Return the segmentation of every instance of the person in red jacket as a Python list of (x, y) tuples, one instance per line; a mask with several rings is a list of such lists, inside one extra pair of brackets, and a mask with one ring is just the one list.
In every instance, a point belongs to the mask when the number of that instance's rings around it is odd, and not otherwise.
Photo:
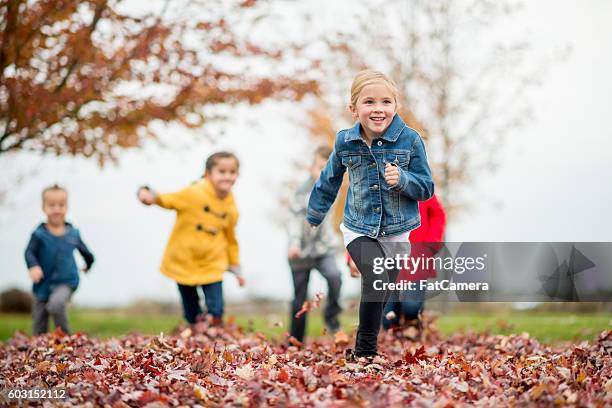
[[(419, 209), (421, 221), (421, 225), (410, 233), (409, 238), (411, 245), (411, 256), (433, 256), (440, 248), (443, 239), (446, 223), (446, 214), (443, 206), (435, 194), (428, 200), (419, 202)], [(424, 293), (420, 291), (405, 291), (396, 296), (391, 298), (384, 308), (383, 324), (384, 330), (401, 328), (402, 324), (407, 327), (413, 326), (420, 332), (421, 325), (420, 317), (424, 304)], [(437, 277), (435, 269), (420, 268), (412, 273), (406, 270), (401, 270), (397, 280), (416, 281)], [(359, 272), (348, 254), (347, 261), (352, 277), (359, 277)]]

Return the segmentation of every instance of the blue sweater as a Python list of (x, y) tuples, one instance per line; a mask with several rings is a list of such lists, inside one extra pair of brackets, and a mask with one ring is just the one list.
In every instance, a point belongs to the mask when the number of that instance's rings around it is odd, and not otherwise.
[(82, 240), (79, 231), (69, 223), (65, 223), (65, 233), (61, 236), (56, 236), (50, 233), (45, 224), (41, 223), (32, 234), (25, 252), (26, 267), (40, 266), (44, 274), (43, 279), (33, 285), (33, 292), (36, 297), (44, 302), (49, 298), (51, 291), (60, 284), (65, 284), (75, 289), (79, 286), (79, 273), (73, 253), (76, 248), (84, 259), (89, 270), (94, 262), (94, 257)]

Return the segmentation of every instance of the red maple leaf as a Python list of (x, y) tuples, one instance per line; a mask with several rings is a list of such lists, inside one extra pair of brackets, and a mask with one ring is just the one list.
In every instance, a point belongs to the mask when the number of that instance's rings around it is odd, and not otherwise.
[(281, 369), (277, 377), (278, 381), (285, 383), (286, 382), (289, 380), (289, 375), (286, 370), (282, 369)]
[(166, 398), (163, 396), (155, 392), (148, 390), (147, 390), (138, 398), (138, 402), (144, 405), (149, 403), (152, 402), (158, 401), (165, 402)]
[(413, 355), (410, 351), (407, 351), (404, 357), (405, 362), (408, 364), (418, 364), (419, 361), (426, 361), (428, 357), (426, 353), (425, 352), (424, 346), (422, 346), (416, 350)]

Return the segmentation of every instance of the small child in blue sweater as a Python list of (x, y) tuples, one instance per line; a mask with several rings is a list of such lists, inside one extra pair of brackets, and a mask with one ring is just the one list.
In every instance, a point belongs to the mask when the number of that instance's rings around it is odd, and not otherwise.
[(79, 285), (79, 273), (73, 253), (75, 249), (79, 251), (87, 265), (82, 272), (88, 272), (94, 261), (94, 257), (82, 240), (79, 231), (65, 220), (67, 208), (67, 191), (58, 185), (54, 185), (44, 189), (42, 194), (43, 210), (47, 217), (47, 222), (39, 225), (32, 234), (25, 253), (25, 259), (33, 285), (34, 300), (33, 309), (33, 334), (38, 335), (48, 331), (48, 319), (52, 316), (56, 328), (60, 327), (65, 333), (70, 333), (66, 311), (66, 307), (72, 295)]

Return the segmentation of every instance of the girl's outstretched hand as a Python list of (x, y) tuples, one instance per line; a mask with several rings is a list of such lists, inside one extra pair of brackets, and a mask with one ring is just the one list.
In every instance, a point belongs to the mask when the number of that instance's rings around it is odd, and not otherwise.
[(242, 276), (241, 267), (238, 265), (231, 265), (228, 267), (228, 271), (235, 275), (236, 278), (240, 287), (243, 287), (246, 283), (246, 281), (243, 275)]
[(156, 195), (149, 187), (145, 186), (141, 187), (140, 187), (137, 193), (138, 198), (143, 204), (147, 205), (151, 205), (155, 203)]
[(395, 186), (399, 183), (400, 175), (398, 167), (390, 163), (387, 163), (385, 167), (385, 172), (384, 174), (385, 180), (390, 187), (394, 187)]

